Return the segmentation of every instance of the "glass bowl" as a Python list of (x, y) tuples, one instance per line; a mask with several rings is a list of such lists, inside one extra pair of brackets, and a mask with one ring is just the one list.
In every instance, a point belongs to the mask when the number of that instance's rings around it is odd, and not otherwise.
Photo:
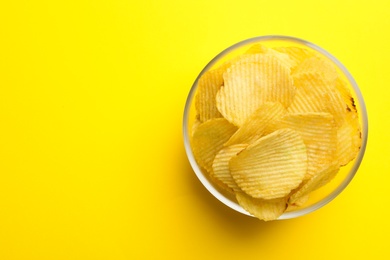
[(282, 214), (278, 219), (289, 219), (305, 215), (314, 211), (324, 206), (338, 196), (349, 184), (355, 175), (360, 165), (364, 155), (367, 142), (368, 130), (368, 122), (366, 109), (363, 97), (356, 82), (348, 71), (338, 60), (325, 50), (314, 44), (304, 40), (292, 37), (271, 35), (272, 36), (261, 36), (252, 38), (239, 42), (224, 50), (211, 60), (200, 73), (193, 84), (188, 96), (185, 106), (183, 121), (184, 144), (188, 159), (197, 177), (208, 191), (221, 202), (227, 206), (245, 215), (252, 216), (238, 204), (235, 198), (220, 188), (210, 180), (207, 172), (203, 172), (201, 168), (197, 163), (194, 157), (190, 143), (191, 129), (194, 122), (196, 113), (194, 102), (199, 78), (207, 71), (216, 67), (228, 60), (243, 53), (252, 45), (258, 43), (268, 47), (289, 46), (295, 46), (311, 50), (331, 61), (338, 69), (341, 76), (348, 84), (357, 109), (361, 127), (362, 139), (361, 149), (355, 159), (346, 166), (342, 167), (336, 177), (329, 183), (323, 187), (311, 193), (309, 201), (304, 205)]

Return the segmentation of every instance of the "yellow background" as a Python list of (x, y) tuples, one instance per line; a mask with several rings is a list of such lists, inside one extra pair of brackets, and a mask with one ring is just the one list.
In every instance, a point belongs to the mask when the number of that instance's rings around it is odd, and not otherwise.
[[(390, 167), (389, 150), (390, 68), (390, 1), (248, 1), (202, 1), (67, 0), (69, 1), (0, 1), (0, 259), (253, 259), (388, 259), (390, 255), (389, 241), (390, 225), (389, 197)], [(186, 97), (195, 78), (208, 61), (222, 50), (243, 39), (268, 34), (290, 35), (311, 41), (332, 53), (347, 67), (360, 86), (367, 105), (369, 121), (369, 139), (365, 157), (356, 177), (341, 195), (322, 209), (301, 218), (267, 223), (236, 213), (212, 197), (197, 179), (186, 158), (182, 135), (182, 117)]]

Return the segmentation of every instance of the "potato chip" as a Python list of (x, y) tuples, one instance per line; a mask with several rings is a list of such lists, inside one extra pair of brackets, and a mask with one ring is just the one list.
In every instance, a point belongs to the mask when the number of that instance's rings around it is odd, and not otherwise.
[(241, 54), (226, 61), (221, 64), (218, 68), (222, 73), (222, 74), (228, 70), (232, 65), (238, 62), (243, 59), (247, 59), (245, 58), (251, 55), (245, 54)]
[(347, 111), (345, 103), (339, 91), (335, 87), (335, 86), (325, 80), (318, 74), (311, 73), (307, 74), (302, 73), (298, 76), (294, 77), (294, 83), (297, 88), (296, 90), (296, 94), (292, 103), (288, 109), (290, 113), (319, 112), (327, 112), (333, 115), (337, 126), (339, 126), (343, 123)]
[(195, 98), (195, 106), (199, 120), (203, 122), (213, 118), (218, 118), (222, 117), (216, 106), (216, 95), (220, 87), (224, 85), (223, 73), (230, 67), (235, 63), (245, 61), (248, 59), (252, 59), (252, 55), (243, 54), (232, 59), (228, 60), (223, 63), (218, 67), (214, 69), (207, 71), (199, 78), (197, 92)]
[(280, 102), (284, 107), (288, 107), (291, 103), (295, 93), (295, 89), (287, 67), (280, 63), (278, 59), (269, 55), (261, 54), (254, 54), (254, 59), (259, 61), (253, 62), (239, 62), (234, 64), (223, 74), (224, 84), (218, 92), (216, 97), (217, 107), (221, 114), (234, 125), (241, 126), (252, 113), (262, 104), (266, 102)]
[(195, 97), (195, 106), (201, 122), (204, 122), (210, 119), (222, 117), (216, 106), (215, 98), (217, 93), (219, 89), (223, 84), (223, 79), (222, 75), (223, 71), (219, 69), (216, 69), (205, 72), (199, 79), (198, 82), (198, 86), (197, 93)]
[(199, 126), (201, 123), (201, 121), (200, 120), (196, 118), (194, 122), (193, 123), (191, 131), (191, 136), (193, 136), (196, 131), (196, 130)]
[(298, 64), (300, 64), (306, 59), (313, 57), (318, 56), (317, 54), (307, 49), (302, 48), (293, 46), (288, 46), (286, 47), (278, 47), (272, 48), (275, 50), (281, 53), (286, 54), (288, 55), (290, 59), (296, 64), (292, 66), (291, 71), (293, 74)]
[(337, 126), (341, 126), (345, 119), (347, 111), (346, 105), (342, 98), (341, 94), (335, 89), (331, 88), (324, 96), (324, 100), (327, 104), (324, 109), (325, 111), (323, 112), (328, 112), (332, 114), (334, 117), (335, 122)]
[[(207, 71), (199, 78), (197, 92), (195, 98), (195, 105), (200, 121), (203, 122), (213, 118), (218, 118), (222, 117), (216, 106), (216, 95), (220, 87), (224, 85), (223, 73), (234, 64), (240, 62), (246, 62), (253, 61), (253, 55), (249, 55), (243, 54), (225, 62), (218, 67), (214, 69)], [(285, 59), (289, 59), (287, 55), (286, 55)]]
[(286, 211), (296, 210), (297, 209), (306, 204), (310, 197), (310, 195), (308, 194), (305, 195), (298, 198), (293, 202), (287, 202), (289, 203), (287, 208)]
[(213, 171), (212, 169), (211, 176), (218, 180), (222, 183), (221, 187), (232, 193), (236, 191), (240, 190), (230, 174), (229, 162), (232, 157), (236, 155), (248, 146), (247, 144), (237, 144), (222, 148), (217, 154), (214, 159), (212, 166)]
[(303, 182), (299, 189), (298, 189), (290, 196), (289, 201), (290, 204), (293, 204), (300, 200), (302, 197), (307, 195), (311, 193), (311, 192), (320, 188), (332, 180), (335, 176), (339, 170), (339, 166), (338, 162), (332, 162), (334, 163), (323, 165), (324, 166), (320, 169), (319, 169), (318, 173), (309, 179)]
[(309, 198), (309, 194), (306, 195), (301, 197), (297, 199), (298, 200), (293, 202), (295, 203), (292, 203), (288, 202), (288, 206), (287, 207), (286, 212), (289, 212), (300, 209), (300, 208), (306, 204), (310, 197)]
[(230, 67), (235, 63), (243, 59), (246, 59), (247, 55), (243, 54), (232, 59), (226, 61), (216, 68), (205, 72), (199, 79), (198, 82), (197, 92), (195, 98), (195, 107), (197, 112), (197, 116), (202, 123), (210, 119), (223, 117), (216, 107), (216, 95), (220, 87), (224, 85), (223, 73)]
[(269, 52), (270, 48), (267, 47), (262, 44), (258, 43), (257, 44), (253, 44), (245, 53), (246, 54), (264, 54)]
[(239, 204), (247, 211), (254, 216), (261, 220), (268, 221), (275, 220), (283, 214), (287, 207), (287, 200), (285, 197), (271, 200), (256, 199), (250, 196), (243, 192), (236, 192), (236, 198)]
[(259, 106), (259, 107), (243, 124), (228, 141), (225, 146), (236, 144), (249, 144), (255, 141), (259, 138), (264, 135), (264, 132), (268, 124), (273, 121), (277, 120), (286, 114), (286, 109), (278, 102), (268, 102)]
[(289, 129), (281, 129), (259, 139), (237, 155), (232, 157), (229, 164), (232, 177), (240, 188), (246, 193), (254, 198), (269, 199), (281, 198), (287, 195), (300, 184), (307, 170), (307, 158), (306, 147), (301, 137), (296, 131)]
[(347, 110), (357, 112), (356, 106), (354, 100), (354, 99), (351, 94), (347, 84), (345, 81), (340, 78), (337, 78), (335, 84), (336, 88), (339, 92), (343, 99), (347, 107)]
[(192, 145), (194, 156), (198, 163), (204, 168), (211, 173), (212, 168), (212, 164), (215, 156), (218, 152), (228, 140), (234, 133), (237, 129), (237, 127), (229, 123), (226, 119), (222, 118), (209, 120), (199, 125), (194, 133), (192, 140)]
[[(290, 69), (291, 68), (296, 66), (297, 65), (296, 61), (290, 58), (290, 56), (284, 53), (279, 52), (271, 48), (269, 48), (261, 44), (254, 44), (244, 53), (247, 54), (268, 54), (273, 56), (278, 59), (281, 63)], [(246, 55), (246, 60), (250, 59), (254, 55)]]
[(247, 59), (245, 58), (250, 55), (245, 54), (242, 54), (237, 56), (231, 58), (231, 59), (225, 61), (218, 65), (214, 65), (212, 70), (215, 70), (216, 74), (219, 74), (218, 77), (220, 76), (222, 81), (219, 81), (223, 83), (222, 84), (221, 86), (224, 85), (223, 77), (223, 73), (224, 73), (234, 64), (238, 62), (243, 59)]
[(332, 115), (328, 113), (299, 113), (295, 114), (288, 114), (279, 120), (272, 123), (267, 126), (266, 133), (280, 129), (287, 128), (297, 131), (302, 138), (306, 146), (307, 152), (308, 166), (306, 176), (305, 174), (305, 179), (307, 179), (314, 175), (322, 165), (330, 163), (337, 159), (336, 155), (337, 147), (337, 129)]
[(347, 115), (345, 120), (338, 130), (337, 135), (337, 145), (338, 147), (337, 154), (340, 166), (344, 166), (354, 159), (357, 155), (361, 147), (361, 143), (362, 141), (361, 136), (361, 132), (359, 122), (356, 111), (350, 111)]
[(319, 56), (314, 56), (304, 60), (297, 66), (292, 74), (294, 78), (300, 77), (302, 75), (316, 75), (317, 79), (322, 81), (326, 84), (334, 84), (335, 80), (338, 78), (338, 74), (333, 64), (328, 60)]

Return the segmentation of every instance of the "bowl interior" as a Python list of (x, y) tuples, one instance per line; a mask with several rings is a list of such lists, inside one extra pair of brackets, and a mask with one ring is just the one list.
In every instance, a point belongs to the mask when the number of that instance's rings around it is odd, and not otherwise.
[(256, 43), (260, 43), (268, 47), (289, 46), (294, 46), (309, 49), (316, 52), (333, 63), (339, 71), (339, 73), (348, 84), (356, 105), (361, 126), (362, 136), (362, 145), (357, 157), (346, 166), (342, 167), (336, 177), (329, 183), (323, 187), (311, 193), (309, 201), (303, 206), (290, 211), (286, 211), (278, 219), (287, 219), (302, 216), (320, 208), (328, 203), (344, 190), (353, 178), (357, 171), (363, 158), (367, 142), (368, 126), (367, 113), (363, 97), (354, 79), (344, 66), (334, 57), (329, 53), (321, 48), (307, 41), (291, 37), (283, 36), (261, 36), (242, 41), (230, 47), (223, 51), (210, 61), (201, 72), (195, 81), (190, 91), (186, 102), (183, 121), (183, 125), (184, 143), (188, 158), (193, 169), (198, 178), (209, 192), (224, 204), (233, 209), (244, 214), (252, 216), (238, 204), (234, 197), (222, 190), (209, 179), (208, 175), (197, 163), (192, 152), (190, 136), (196, 113), (194, 103), (197, 88), (198, 80), (205, 72), (218, 66), (224, 62), (243, 53), (252, 45)]

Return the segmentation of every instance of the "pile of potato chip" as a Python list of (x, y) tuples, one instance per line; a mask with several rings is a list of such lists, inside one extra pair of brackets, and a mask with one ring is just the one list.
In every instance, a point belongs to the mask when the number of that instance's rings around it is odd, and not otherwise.
[(196, 161), (219, 187), (235, 196), (238, 203), (247, 211), (257, 218), (267, 221), (277, 219), (286, 209), (302, 206), (308, 199), (310, 193), (331, 181), (340, 169), (356, 157), (361, 145), (361, 133), (357, 110), (347, 84), (342, 78), (332, 62), (311, 50), (293, 46), (270, 48), (260, 44), (254, 44), (243, 54), (226, 62), (217, 68), (207, 71), (199, 78), (195, 104), (197, 114), (192, 130), (191, 144)]

